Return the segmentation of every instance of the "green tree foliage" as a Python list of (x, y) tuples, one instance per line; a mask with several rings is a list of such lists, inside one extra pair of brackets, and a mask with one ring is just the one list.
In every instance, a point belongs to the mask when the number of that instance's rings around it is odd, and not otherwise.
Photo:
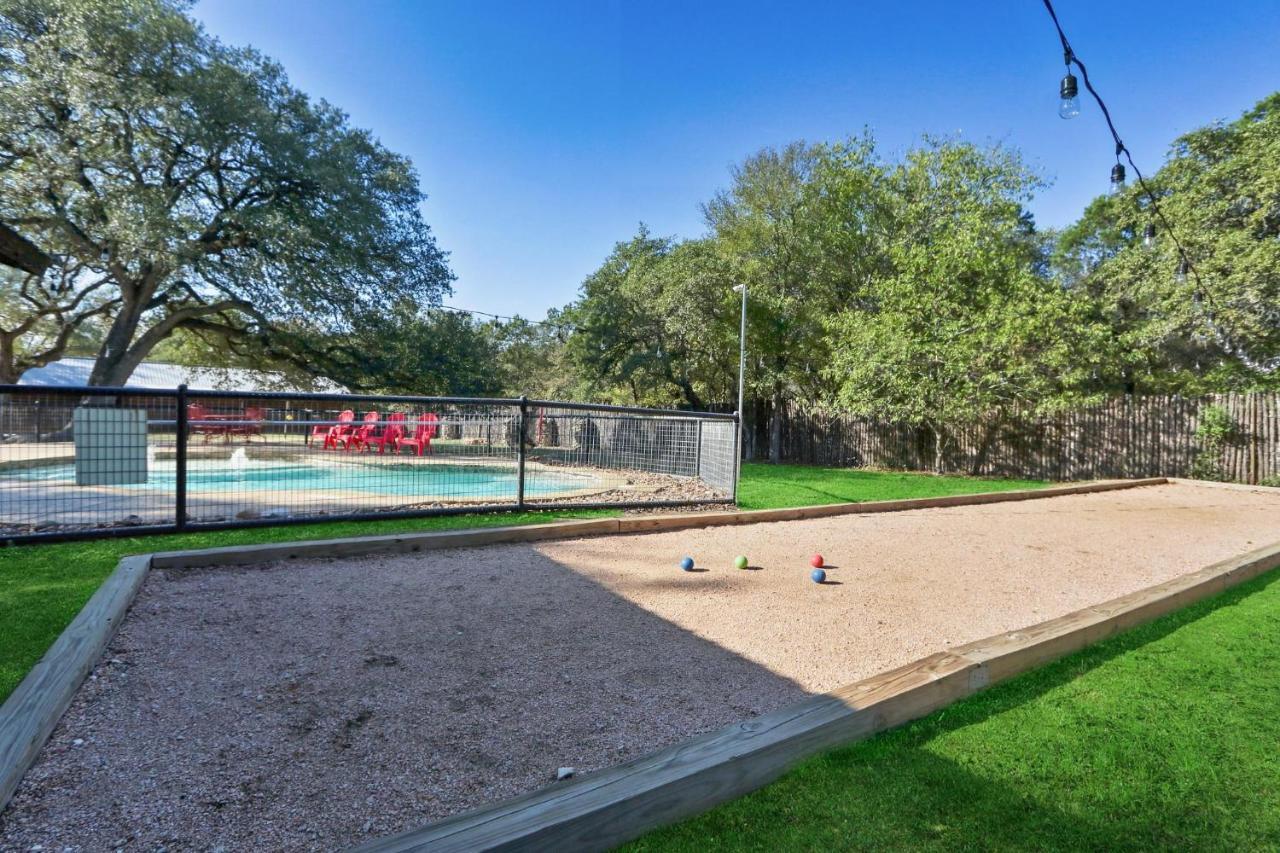
[[(382, 313), (369, 316), (359, 325), (355, 345), (349, 348), (351, 384), (389, 393), (464, 396), (492, 396), (504, 390), (496, 367), (500, 347), (491, 324), (477, 322), (467, 315), (444, 310), (421, 310), (405, 299)], [(367, 379), (362, 383), (353, 375), (363, 361), (356, 352), (363, 353)]]
[(704, 207), (711, 235), (683, 243), (642, 232), (615, 251), (584, 284), (580, 300), (567, 311), (578, 327), (567, 343), (573, 365), (599, 395), (649, 403), (724, 404), (734, 399), (739, 302), (731, 286), (742, 281), (750, 286), (748, 396), (764, 403), (753, 409), (770, 412), (769, 453), (775, 461), (781, 454), (781, 409), (790, 400), (802, 400), (807, 408), (832, 405), (933, 429), (940, 459), (950, 426), (1018, 405), (1049, 405), (1069, 399), (1098, 370), (1107, 350), (1097, 324), (1046, 275), (1046, 237), (1036, 233), (1023, 206), (1040, 183), (1011, 151), (947, 142), (928, 143), (895, 165), (881, 160), (869, 135), (836, 144), (764, 149), (733, 171), (731, 185)]
[(642, 226), (636, 237), (617, 245), (601, 267), (584, 281), (581, 299), (563, 315), (575, 326), (566, 346), (571, 365), (588, 380), (584, 393), (600, 399), (646, 405), (681, 405), (701, 409), (713, 400), (727, 399), (736, 377), (736, 305), (729, 266), (711, 241), (678, 242), (653, 236)]
[(26, 369), (43, 366), (70, 352), (92, 349), (100, 338), (102, 317), (109, 315), (113, 301), (103, 294), (102, 286), (85, 280), (83, 267), (76, 262), (63, 259), (43, 275), (28, 274), (0, 266), (0, 383), (16, 383)]
[(820, 369), (829, 357), (820, 321), (830, 306), (817, 273), (824, 264), (823, 227), (815, 201), (815, 177), (823, 153), (819, 147), (796, 142), (780, 150), (763, 149), (732, 170), (730, 186), (703, 207), (705, 218), (722, 253), (733, 260), (734, 279), (748, 286), (752, 368), (747, 393), (769, 403), (772, 413), (769, 444), (771, 461), (779, 461), (781, 453), (781, 410), (787, 399), (821, 397)]
[(564, 325), (552, 322), (534, 323), (518, 318), (504, 322), (479, 320), (465, 313), (441, 308), (422, 309), (406, 300), (361, 317), (344, 333), (319, 335), (309, 327), (278, 326), (269, 336), (257, 337), (240, 336), (230, 340), (198, 330), (182, 330), (154, 350), (156, 358), (192, 365), (218, 364), (252, 369), (267, 364), (286, 375), (290, 385), (305, 389), (321, 374), (352, 390), (368, 393), (462, 396), (527, 396), (545, 399), (573, 399), (579, 395), (574, 372), (564, 366)]
[(1135, 186), (1116, 196), (1099, 198), (1089, 206), (1081, 220), (1063, 233), (1054, 265), (1060, 277), (1109, 326), (1123, 356), (1110, 380), (1113, 388), (1134, 391), (1200, 393), (1205, 391), (1277, 386), (1280, 364), (1280, 92), (1264, 99), (1236, 121), (1200, 128), (1174, 141), (1167, 164), (1148, 180), (1200, 275), (1179, 277), (1176, 249), (1168, 234), (1157, 230), (1155, 247), (1143, 246), (1142, 235), (1153, 218), (1144, 194)]
[[(312, 101), (290, 86), (280, 67), (252, 50), (227, 47), (203, 32), (177, 0), (0, 0), (0, 216), (64, 261), (55, 276), (74, 268), (74, 294), (48, 294), (41, 333), (56, 342), (61, 332), (48, 327), (83, 321), (84, 307), (98, 308), (105, 327), (91, 383), (120, 384), (155, 346), (179, 329), (200, 330), (234, 339), (270, 338), (278, 327), (291, 331), (272, 344), (278, 349), (304, 339), (341, 341), (388, 304), (432, 305), (448, 290), (451, 273), (418, 209), (423, 196), (409, 161), (387, 150), (330, 104)], [(55, 309), (88, 289), (93, 293), (70, 311)]]
[(725, 405), (733, 401), (738, 302), (729, 289), (740, 281), (750, 286), (748, 412), (771, 413), (770, 456), (780, 455), (779, 411), (794, 399), (809, 409), (833, 407), (917, 425), (930, 431), (940, 466), (953, 428), (981, 421), (994, 431), (1011, 408), (1045, 410), (1118, 391), (1188, 393), (1280, 386), (1280, 93), (1268, 97), (1236, 121), (1203, 128), (1176, 140), (1167, 164), (1149, 180), (1200, 274), (1181, 277), (1170, 236), (1157, 233), (1154, 249), (1141, 244), (1151, 213), (1138, 187), (1093, 201), (1078, 223), (1060, 233), (1037, 231), (1025, 207), (1042, 183), (1011, 149), (929, 140), (897, 161), (882, 158), (868, 134), (836, 144), (795, 144), (754, 154), (732, 171), (729, 185), (703, 207), (710, 234), (693, 242), (654, 238), (645, 231), (615, 249), (567, 312), (578, 326), (566, 345), (582, 388), (597, 396), (639, 402)]
[(565, 344), (573, 329), (563, 312), (552, 308), (542, 322), (532, 322), (517, 318), (505, 322), (490, 324), (490, 333), (494, 336), (497, 347), (497, 381), (506, 396), (526, 396), (539, 399), (562, 400), (582, 399), (590, 394), (579, 377), (579, 372), (571, 366)]
[(997, 426), (1000, 414), (1015, 406), (1046, 407), (1069, 398), (1089, 374), (1089, 324), (1055, 283), (1036, 273), (1041, 249), (1022, 206), (1041, 183), (1010, 150), (935, 141), (912, 152), (885, 177), (886, 221), (892, 224), (881, 239), (881, 272), (860, 287), (860, 303), (838, 311), (827, 324), (832, 355), (826, 374), (836, 385), (839, 402), (848, 410), (926, 428), (932, 433), (936, 468), (941, 473), (951, 431), (958, 426), (988, 419)]

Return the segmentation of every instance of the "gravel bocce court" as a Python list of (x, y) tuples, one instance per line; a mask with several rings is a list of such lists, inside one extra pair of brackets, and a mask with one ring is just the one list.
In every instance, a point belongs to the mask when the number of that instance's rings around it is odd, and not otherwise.
[[(123, 625), (0, 819), (2, 849), (288, 849), (342, 848), (554, 782), (559, 767), (601, 768), (962, 643), (1041, 621), (1145, 587), (1280, 539), (1280, 494), (1179, 484), (1021, 502), (452, 550), (228, 568), (153, 571)], [(829, 583), (811, 583), (809, 556), (826, 556)], [(678, 562), (687, 553), (703, 571), (682, 572)], [(747, 571), (731, 567), (737, 553), (749, 556)]]

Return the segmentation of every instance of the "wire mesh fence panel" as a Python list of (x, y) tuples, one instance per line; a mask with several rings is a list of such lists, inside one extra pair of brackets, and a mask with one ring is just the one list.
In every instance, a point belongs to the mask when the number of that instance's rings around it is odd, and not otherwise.
[[(578, 406), (534, 401), (529, 404), (525, 421), (527, 452), (525, 490), (526, 501), (635, 504), (724, 500), (732, 495), (732, 485), (702, 479), (699, 454), (706, 445), (701, 436), (729, 424), (728, 436), (733, 437), (732, 421), (675, 413), (655, 413), (617, 408)], [(732, 444), (728, 447), (708, 446), (712, 454), (727, 454), (722, 463), (709, 460), (707, 471), (721, 463), (733, 470)]]
[(174, 390), (76, 389), (0, 386), (0, 539), (22, 541), (52, 536), (83, 536), (399, 514), (422, 515), (560, 505), (647, 505), (728, 500), (734, 492), (734, 422), (730, 416), (497, 399), (353, 396)]
[(514, 506), (517, 496), (516, 448), (508, 442), (508, 425), (519, 413), (512, 405), (449, 403), (427, 398), (351, 399), (208, 395), (189, 396), (186, 501), (189, 524), (196, 526), (222, 522), (423, 511), (444, 507)]
[(737, 424), (732, 421), (717, 420), (701, 422), (697, 457), (698, 477), (719, 496), (725, 497), (734, 496), (734, 486), (737, 473)]
[(36, 388), (0, 392), (0, 532), (7, 537), (90, 529), (105, 531), (174, 525), (175, 504), (173, 488), (156, 487), (157, 482), (174, 479), (176, 395), (120, 391), (110, 393)]

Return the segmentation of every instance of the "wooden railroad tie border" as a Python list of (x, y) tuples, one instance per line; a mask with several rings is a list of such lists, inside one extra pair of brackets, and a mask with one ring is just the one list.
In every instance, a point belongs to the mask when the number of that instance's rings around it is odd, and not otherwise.
[(1167, 481), (1172, 484), (1197, 486), (1230, 491), (1249, 492), (1268, 494), (1280, 494), (1280, 486), (1270, 486), (1255, 484), (1201, 480), (1179, 477), (1166, 477)]
[(186, 567), (253, 564), (293, 558), (337, 557), (381, 553), (398, 553), (492, 544), (791, 520), (1038, 499), (1164, 484), (1165, 477), (1136, 480), (1099, 482), (1039, 489), (902, 500), (838, 504), (803, 508), (601, 519), (518, 526), (389, 535), (167, 552), (125, 557), (46, 653), (0, 708), (0, 810), (4, 809), (17, 786), (118, 627), (151, 567)]
[(117, 630), (148, 572), (151, 559), (146, 555), (125, 557), (0, 708), (0, 812), (4, 809), (26, 771), (34, 761), (82, 683)]
[(409, 851), (603, 851), (655, 828), (685, 819), (766, 785), (803, 759), (916, 719), (995, 684), (1280, 567), (1280, 542), (1157, 585), (1026, 628), (975, 641), (827, 693), (628, 762), (358, 847), (359, 853), (405, 853)]

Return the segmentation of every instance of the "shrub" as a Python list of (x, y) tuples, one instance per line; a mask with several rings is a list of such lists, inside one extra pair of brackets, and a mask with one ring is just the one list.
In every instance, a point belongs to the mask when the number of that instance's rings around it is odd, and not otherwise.
[(1226, 408), (1215, 404), (1202, 409), (1200, 413), (1200, 421), (1195, 434), (1198, 446), (1198, 451), (1192, 462), (1190, 473), (1192, 478), (1205, 480), (1222, 481), (1228, 479), (1222, 467), (1222, 454), (1224, 449), (1238, 439), (1238, 426)]

